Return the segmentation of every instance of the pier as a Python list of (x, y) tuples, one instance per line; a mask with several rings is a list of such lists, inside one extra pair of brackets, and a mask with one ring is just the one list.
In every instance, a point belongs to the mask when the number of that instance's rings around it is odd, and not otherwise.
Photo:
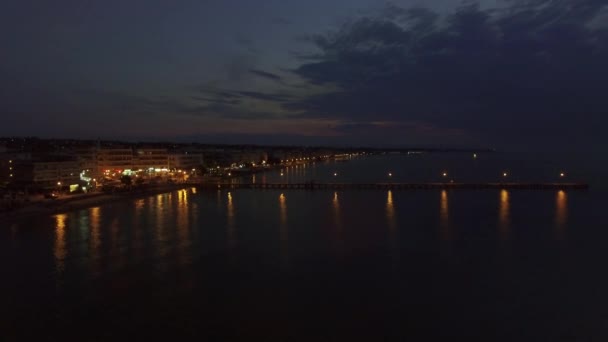
[(441, 183), (222, 183), (209, 183), (191, 184), (203, 190), (232, 189), (276, 190), (348, 190), (352, 189), (359, 190), (466, 190), (500, 189), (515, 190), (587, 190), (590, 186), (586, 183), (453, 183), (449, 182)]

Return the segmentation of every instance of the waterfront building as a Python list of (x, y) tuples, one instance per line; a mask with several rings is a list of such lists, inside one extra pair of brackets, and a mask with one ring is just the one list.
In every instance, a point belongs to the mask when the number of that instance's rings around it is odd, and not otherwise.
[(99, 172), (98, 161), (98, 148), (91, 146), (82, 146), (80, 147), (76, 147), (71, 149), (67, 154), (75, 158), (80, 162), (81, 167), (84, 172), (93, 177), (98, 177), (102, 174)]
[(109, 172), (114, 172), (118, 171), (122, 172), (133, 168), (133, 152), (132, 148), (126, 148), (99, 148), (97, 151), (97, 164), (98, 174), (103, 174)]
[(77, 160), (63, 157), (47, 157), (43, 159), (29, 160), (16, 160), (11, 163), (12, 167), (13, 177), (11, 177), (15, 183), (32, 185), (43, 188), (59, 188), (72, 185), (79, 185), (81, 168), (80, 164)]
[(179, 152), (173, 152), (168, 155), (168, 168), (171, 170), (187, 170), (198, 169), (203, 163), (203, 154), (199, 153)]
[(166, 148), (139, 148), (135, 150), (133, 157), (133, 164), (131, 169), (136, 171), (139, 170), (146, 170), (150, 169), (161, 170), (165, 170), (169, 168), (168, 161), (168, 152)]

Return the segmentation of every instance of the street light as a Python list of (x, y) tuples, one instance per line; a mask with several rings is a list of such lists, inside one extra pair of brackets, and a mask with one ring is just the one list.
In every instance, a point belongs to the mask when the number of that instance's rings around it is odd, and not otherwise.
[(334, 172), (334, 177), (335, 177), (339, 174), (337, 172)]
[(442, 176), (445, 177), (449, 176), (448, 175), (448, 173), (447, 172), (443, 172)]
[(561, 174), (560, 172), (560, 177), (563, 178), (565, 177), (565, 173), (563, 171)]
[(392, 177), (393, 175), (390, 171), (388, 174), (389, 177)]
[(503, 175), (503, 177), (508, 177), (508, 173), (506, 172), (504, 172)]

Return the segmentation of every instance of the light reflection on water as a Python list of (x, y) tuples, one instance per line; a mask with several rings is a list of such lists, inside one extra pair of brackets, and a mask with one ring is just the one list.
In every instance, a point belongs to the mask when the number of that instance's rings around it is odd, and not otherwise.
[(54, 255), (56, 263), (56, 272), (60, 274), (65, 271), (65, 259), (67, 254), (66, 243), (66, 221), (68, 216), (65, 214), (59, 214), (55, 216), (55, 232)]
[(452, 238), (450, 229), (449, 220), (449, 203), (448, 194), (447, 190), (441, 190), (440, 211), (440, 235), (443, 240), (449, 240)]
[(501, 239), (505, 240), (509, 238), (510, 232), (510, 195), (509, 191), (503, 189), (500, 191), (499, 210), (499, 219), (498, 226)]
[(556, 207), (555, 216), (556, 238), (559, 239), (564, 239), (566, 236), (566, 229), (568, 218), (568, 197), (566, 191), (561, 190), (556, 193)]
[(170, 248), (168, 235), (171, 228), (167, 226), (167, 222), (174, 216), (171, 215), (167, 216), (167, 211), (171, 210), (172, 193), (167, 194), (160, 194), (156, 196), (155, 205), (156, 218), (155, 239), (155, 248), (156, 256), (161, 262), (155, 264), (157, 271), (163, 273), (167, 271), (168, 265), (166, 261)]
[[(84, 320), (77, 315), (89, 309), (99, 321), (116, 316), (112, 324), (119, 325), (123, 317), (140, 317), (140, 327), (159, 324), (175, 312), (174, 326), (183, 324), (192, 330), (207, 317), (218, 320), (226, 330), (238, 326), (252, 327), (264, 320), (289, 324), (295, 310), (329, 307), (323, 321), (337, 317), (353, 317), (351, 310), (365, 303), (361, 310), (373, 313), (360, 319), (365, 324), (372, 315), (387, 323), (374, 332), (414, 317), (409, 313), (422, 312), (421, 327), (437, 323), (438, 327), (465, 326), (467, 322), (486, 320), (491, 327), (559, 327), (556, 312), (586, 313), (580, 322), (567, 321), (579, 327), (597, 316), (588, 306), (606, 307), (597, 293), (607, 285), (596, 271), (608, 254), (602, 243), (605, 231), (597, 223), (601, 199), (576, 192), (466, 191), (292, 191), (214, 190), (190, 189), (167, 195), (157, 195), (141, 200), (127, 200), (72, 213), (34, 219), (5, 231), (4, 240), (12, 239), (16, 248), (0, 249), (6, 265), (13, 264), (7, 293), (17, 298), (10, 309), (23, 308), (13, 321), (27, 316), (25, 304), (37, 287), (34, 300), (41, 315), (49, 316), (50, 328), (59, 309), (64, 325), (81, 326)], [(509, 242), (500, 245), (511, 257), (502, 257), (494, 245), (504, 239)], [(315, 165), (298, 167), (299, 175), (314, 173)], [(554, 248), (566, 245), (556, 239), (568, 239), (567, 248)], [(294, 167), (284, 170), (294, 179)], [(27, 290), (20, 290), (18, 284), (31, 284)], [(327, 176), (327, 170), (319, 169), (319, 177)], [(88, 241), (82, 229), (88, 223)], [(434, 316), (434, 308), (447, 311)], [(71, 298), (74, 304), (55, 300)], [(526, 320), (538, 317), (540, 325)], [(336, 325), (346, 326), (344, 319)]]
[[(131, 203), (134, 213), (129, 220), (119, 216), (110, 208), (107, 216), (102, 221), (102, 212), (107, 209), (96, 207), (74, 214), (54, 215), (55, 234), (53, 250), (57, 273), (65, 271), (66, 257), (68, 253), (66, 232), (72, 224), (88, 231), (81, 234), (74, 232), (79, 238), (87, 240), (86, 244), (79, 244), (75, 253), (88, 255), (92, 274), (99, 273), (104, 253), (101, 249), (106, 248), (109, 255), (115, 256), (113, 268), (122, 268), (130, 261), (139, 262), (147, 248), (161, 259), (167, 258), (168, 253), (175, 251), (179, 264), (188, 264), (192, 262), (193, 239), (201, 235), (198, 207), (201, 197), (196, 197), (196, 201), (192, 202), (191, 198), (196, 192), (195, 188), (166, 194), (156, 195), (147, 199), (137, 199)], [(345, 214), (341, 198), (342, 192), (335, 191), (331, 199), (329, 220), (336, 254), (342, 256), (347, 249), (346, 242), (349, 234), (350, 224), (345, 226), (345, 219), (350, 220), (351, 214)], [(235, 204), (235, 196), (238, 192), (228, 192), (219, 190), (217, 194), (225, 219), (226, 238), (228, 250), (233, 254), (238, 242), (236, 221), (239, 216)], [(399, 252), (399, 235), (398, 214), (395, 204), (396, 191), (388, 190), (386, 194), (385, 210), (384, 214), (392, 258), (397, 261)], [(280, 257), (284, 265), (288, 264), (289, 257), (290, 227), (288, 216), (287, 193), (278, 193), (278, 228), (280, 244)], [(497, 219), (498, 237), (502, 240), (509, 240), (513, 231), (511, 193), (507, 190), (501, 190), (498, 194), (498, 212)], [(564, 191), (559, 191), (555, 193), (555, 201), (553, 225), (556, 239), (565, 239), (569, 213), (568, 202), (568, 194)], [(438, 229), (440, 239), (445, 240), (457, 239), (450, 217), (450, 193), (444, 189), (440, 194)], [(254, 211), (263, 210), (262, 202), (254, 201)], [(145, 239), (147, 232), (153, 233), (153, 239)], [(155, 229), (145, 230), (145, 224), (150, 224)], [(129, 255), (124, 254), (125, 247), (130, 250)], [(152, 249), (146, 246), (150, 242)]]
[(279, 197), (280, 221), (279, 227), (280, 239), (280, 247), (282, 263), (284, 267), (289, 267), (288, 248), (288, 233), (287, 210), (287, 206), (286, 197), (282, 192)]
[(332, 205), (333, 223), (335, 234), (336, 252), (339, 257), (342, 257), (344, 252), (344, 242), (342, 220), (342, 216), (340, 208), (340, 203), (338, 193), (334, 191), (334, 195), (332, 201)]
[[(482, 274), (476, 281), (480, 283), (494, 280), (493, 267), (523, 283), (526, 279), (514, 270), (531, 271), (528, 264), (520, 263), (524, 255), (540, 265), (564, 258), (553, 258), (563, 244), (553, 238), (568, 239), (568, 248), (576, 246), (579, 229), (567, 229), (580, 219), (580, 194), (560, 191), (531, 193), (510, 191), (480, 191), (476, 193), (449, 191), (414, 192), (393, 190), (353, 191), (222, 190), (216, 193), (199, 190), (197, 195), (190, 189), (144, 199), (137, 199), (55, 216), (39, 222), (48, 236), (45, 246), (49, 266), (37, 261), (43, 271), (56, 277), (47, 284), (54, 291), (87, 291), (85, 284), (90, 281), (111, 285), (115, 282), (132, 285), (143, 279), (174, 287), (165, 293), (179, 293), (184, 288), (205, 293), (212, 288), (230, 288), (248, 300), (246, 286), (276, 290), (274, 282), (281, 283), (287, 277), (330, 283), (343, 274), (345, 279), (363, 282), (376, 277), (379, 283), (385, 283), (383, 277), (397, 277), (405, 283), (433, 268), (433, 276), (448, 281), (457, 276), (450, 269), (457, 268), (467, 274)], [(25, 253), (29, 237), (22, 225), (14, 230), (20, 247), (9, 254)], [(88, 240), (80, 232), (83, 222), (88, 222)], [(221, 195), (219, 212), (215, 204), (217, 194)], [(245, 279), (250, 270), (256, 284)], [(365, 291), (369, 283), (363, 283), (357, 290)], [(295, 280), (285, 286), (293, 288), (298, 286)], [(111, 297), (109, 290), (100, 296)], [(494, 242), (501, 247), (498, 255)], [(547, 268), (559, 269), (558, 263)], [(302, 285), (301, 290), (313, 285)], [(318, 276), (317, 269), (325, 273)], [(131, 241), (135, 235), (137, 243)]]
[(393, 197), (393, 193), (390, 189), (387, 193), (386, 210), (386, 215), (388, 227), (391, 258), (394, 266), (396, 266), (399, 260), (400, 255), (399, 250), (399, 241), (397, 221), (394, 205)]
[(95, 207), (88, 210), (90, 218), (90, 231), (89, 256), (91, 264), (91, 270), (93, 275), (98, 275), (101, 259), (100, 255), (101, 241), (101, 207)]
[[(76, 213), (54, 215), (54, 235), (53, 252), (58, 276), (66, 270), (66, 255), (85, 255), (90, 259), (84, 263), (89, 265), (90, 275), (96, 276), (107, 270), (119, 270), (133, 264), (138, 264), (150, 257), (160, 261), (155, 267), (165, 273), (172, 265), (190, 266), (200, 242), (204, 240), (211, 229), (222, 228), (222, 239), (202, 244), (225, 250), (230, 261), (238, 261), (242, 248), (247, 248), (252, 232), (240, 231), (236, 222), (249, 222), (252, 217), (241, 219), (242, 215), (250, 215), (247, 210), (236, 209), (236, 195), (246, 204), (249, 199), (254, 213), (267, 211), (269, 206), (274, 206), (276, 227), (273, 231), (279, 234), (279, 247), (276, 258), (284, 268), (293, 267), (301, 242), (296, 236), (302, 236), (292, 226), (294, 217), (299, 217), (297, 210), (306, 207), (306, 196), (321, 196), (328, 200), (325, 220), (332, 254), (340, 261), (352, 254), (364, 233), (353, 235), (353, 223), (360, 226), (364, 221), (355, 218), (361, 215), (380, 218), (377, 232), (385, 234), (387, 253), (393, 265), (403, 262), (403, 245), (399, 235), (409, 232), (400, 228), (400, 224), (416, 227), (417, 223), (410, 224), (409, 217), (416, 217), (403, 211), (416, 210), (414, 206), (396, 205), (400, 199), (417, 196), (410, 192), (389, 190), (384, 193), (384, 213), (374, 211), (373, 206), (366, 206), (366, 211), (357, 212), (352, 210), (356, 197), (348, 197), (359, 192), (271, 192), (274, 199), (271, 203), (261, 200), (268, 192), (243, 190), (231, 191), (221, 190), (217, 192), (221, 216), (213, 209), (215, 197), (212, 192), (210, 197), (200, 192), (200, 196), (195, 196), (193, 188), (168, 194), (155, 195), (150, 198), (133, 200), (125, 209), (115, 209), (118, 204), (106, 207), (95, 207)], [(454, 221), (451, 192), (443, 190), (439, 195), (439, 210), (434, 218), (439, 240), (458, 242), (458, 221)], [(521, 234), (522, 230), (514, 228), (511, 191), (502, 190), (489, 196), (499, 195), (496, 203), (498, 210), (493, 217), (500, 240), (512, 240), (512, 234)], [(565, 239), (568, 224), (569, 212), (568, 194), (563, 191), (552, 193), (554, 201), (549, 217), (553, 218), (550, 222), (556, 239)], [(69, 251), (70, 239), (85, 239), (85, 244), (76, 242)], [(264, 236), (262, 232), (258, 240), (263, 247)], [(88, 228), (88, 232), (82, 236), (79, 231)], [(73, 224), (77, 229), (68, 235)], [(477, 216), (491, 213), (475, 212)], [(70, 263), (67, 268), (74, 269)], [(85, 221), (89, 226), (83, 227)]]
[(233, 202), (233, 197), (231, 192), (227, 192), (227, 208), (226, 212), (227, 222), (227, 232), (228, 246), (231, 251), (236, 247), (237, 243), (236, 229), (235, 224), (235, 210)]
[(185, 190), (178, 191), (177, 216), (177, 224), (176, 228), (177, 232), (178, 242), (177, 248), (178, 252), (179, 263), (183, 265), (191, 263), (191, 256), (189, 250), (192, 244), (190, 233), (190, 215), (189, 192)]

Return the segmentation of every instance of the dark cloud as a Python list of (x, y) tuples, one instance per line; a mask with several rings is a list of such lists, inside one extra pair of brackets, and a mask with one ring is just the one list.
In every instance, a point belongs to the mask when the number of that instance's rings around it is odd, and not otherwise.
[(284, 103), (296, 100), (292, 95), (277, 93), (266, 93), (254, 91), (220, 89), (206, 86), (202, 86), (194, 88), (198, 93), (203, 94), (203, 96), (195, 95), (191, 98), (201, 101), (234, 105), (243, 104), (243, 101), (247, 99), (252, 99), (278, 103)]
[(275, 81), (281, 82), (282, 80), (282, 78), (281, 77), (277, 75), (266, 71), (255, 69), (250, 69), (249, 72), (254, 75), (264, 78), (269, 79)]
[(588, 26), (606, 4), (605, 0), (519, 0), (509, 2), (510, 6), (500, 11), (484, 11), (475, 3), (463, 5), (445, 19), (427, 9), (392, 7), (381, 15), (364, 17), (350, 21), (334, 32), (309, 37), (320, 52), (293, 71), (313, 84), (335, 86), (339, 90), (312, 96), (285, 104), (286, 109), (300, 111), (306, 116), (370, 122), (379, 120), (394, 122), (423, 122), (438, 128), (464, 130), (484, 141), (499, 143), (518, 137), (523, 144), (535, 143), (540, 139), (555, 141), (562, 138), (598, 134), (608, 102), (603, 90), (608, 74), (608, 35), (605, 30), (592, 29)]
[(294, 100), (293, 96), (281, 94), (274, 94), (264, 93), (252, 91), (238, 91), (237, 94), (247, 97), (255, 99), (262, 100), (277, 102), (281, 102), (290, 101)]
[(191, 98), (197, 101), (202, 101), (202, 102), (219, 104), (226, 105), (237, 105), (241, 102), (240, 101), (236, 99), (229, 99), (215, 98), (211, 98), (199, 96), (191, 96)]

